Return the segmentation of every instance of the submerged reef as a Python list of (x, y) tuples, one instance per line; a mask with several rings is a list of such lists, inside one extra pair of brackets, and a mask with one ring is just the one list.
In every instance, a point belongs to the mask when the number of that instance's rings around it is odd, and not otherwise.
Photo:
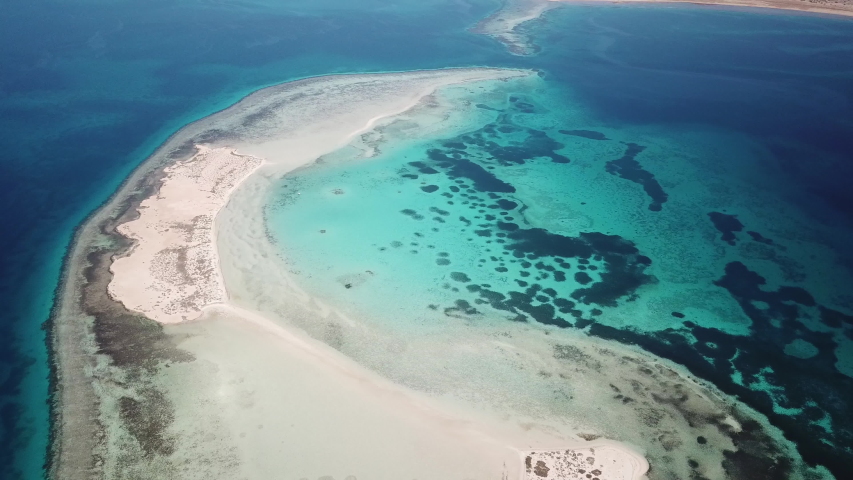
[[(535, 129), (513, 119), (517, 116), (537, 113), (536, 103), (512, 96), (504, 109), (495, 108), (497, 119), (479, 129), (439, 142), (427, 151), (424, 159), (407, 163), (417, 174), (402, 168), (400, 177), (411, 180), (430, 175), (430, 194), (446, 201), (443, 208), (468, 210), (472, 215), (445, 214), (440, 222), (456, 221), (463, 230), (500, 249), (480, 259), (476, 265), (510, 277), (518, 289), (500, 289), (470, 271), (456, 271), (450, 275), (458, 284), (443, 287), (459, 294), (453, 304), (442, 309), (448, 317), (475, 318), (492, 309), (514, 322), (536, 322), (562, 328), (583, 329), (588, 335), (636, 346), (677, 363), (764, 414), (794, 442), (807, 463), (824, 466), (836, 474), (853, 470), (853, 379), (838, 370), (838, 338), (853, 335), (853, 316), (821, 304), (802, 286), (783, 286), (768, 290), (765, 278), (742, 261), (730, 261), (713, 284), (730, 295), (750, 322), (747, 335), (735, 334), (698, 321), (685, 312), (672, 312), (670, 316), (682, 320), (681, 327), (654, 331), (609, 325), (597, 320), (604, 312), (642, 297), (645, 286), (658, 282), (648, 271), (655, 259), (641, 251), (631, 239), (592, 230), (569, 235), (531, 226), (525, 219), (526, 204), (516, 196), (517, 189), (502, 171), (541, 161), (572, 165), (551, 131)], [(758, 425), (744, 418), (742, 430), (728, 432), (738, 451), (727, 454), (725, 470), (732, 479), (783, 479), (793, 475), (791, 463), (774, 446), (771, 437)], [(669, 197), (653, 173), (645, 169), (638, 160), (646, 147), (626, 141), (623, 157), (605, 163), (605, 172), (640, 185), (651, 200), (648, 210), (659, 213)], [(707, 215), (725, 246), (736, 247), (746, 226), (734, 215), (714, 211)], [(593, 130), (562, 129), (558, 133), (598, 142), (616, 142)], [(765, 248), (783, 248), (757, 231), (748, 230), (746, 239)], [(768, 256), (793, 278), (806, 278), (780, 254)], [(449, 265), (453, 260), (441, 256), (438, 265)]]

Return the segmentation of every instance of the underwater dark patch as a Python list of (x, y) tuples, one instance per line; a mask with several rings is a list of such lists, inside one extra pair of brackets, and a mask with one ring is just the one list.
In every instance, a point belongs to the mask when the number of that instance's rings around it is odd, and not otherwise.
[[(837, 446), (853, 444), (849, 425), (853, 424), (853, 394), (849, 379), (835, 369), (835, 334), (853, 336), (853, 316), (821, 305), (806, 289), (791, 285), (766, 289), (765, 279), (739, 262), (731, 262), (715, 285), (728, 291), (751, 322), (749, 336), (737, 336), (698, 324), (678, 310), (666, 315), (684, 321), (679, 327), (653, 332), (613, 328), (599, 322), (607, 310), (637, 299), (644, 287), (657, 281), (646, 272), (652, 261), (628, 239), (599, 232), (583, 232), (566, 236), (538, 228), (532, 228), (525, 222), (525, 205), (515, 197), (505, 198), (516, 189), (502, 180), (501, 170), (547, 157), (562, 145), (541, 132), (512, 124), (512, 115), (503, 113), (495, 124), (442, 143), (428, 152), (429, 159), (412, 166), (427, 167), (446, 176), (454, 184), (441, 189), (455, 193), (457, 201), (473, 211), (469, 219), (458, 217), (465, 227), (465, 239), (491, 245), (476, 264), (477, 270), (450, 273), (458, 288), (447, 285), (446, 289), (464, 292), (470, 298), (445, 308), (445, 314), (469, 320), (487, 306), (506, 314), (506, 320), (581, 329), (591, 335), (637, 346), (687, 367), (693, 374), (715, 384), (767, 416), (797, 444), (806, 461), (823, 464), (835, 471), (852, 465), (849, 453), (839, 452)], [(739, 449), (727, 453), (725, 469), (731, 474), (764, 479), (768, 471), (783, 478), (790, 466), (779, 452), (765, 450), (774, 443), (753, 431), (733, 439)], [(606, 163), (607, 172), (641, 185), (651, 200), (650, 209), (657, 212), (669, 198), (657, 180), (636, 160), (646, 147), (628, 142), (624, 156)], [(736, 216), (713, 211), (708, 216), (725, 241), (734, 245), (744, 228)], [(796, 339), (811, 343), (819, 353), (805, 360), (785, 353), (785, 348)], [(473, 283), (478, 272), (507, 274), (510, 287), (498, 288)], [(802, 320), (809, 315), (820, 318), (821, 324), (835, 332), (810, 331)], [(769, 245), (774, 243), (757, 232), (747, 232), (751, 241)], [(555, 288), (543, 289), (537, 282), (553, 278)], [(819, 425), (828, 419), (833, 428), (829, 433)], [(510, 275), (509, 263), (515, 263), (522, 269)], [(780, 409), (793, 409), (790, 415), (777, 414)], [(773, 391), (763, 391), (764, 385), (773, 385)], [(590, 132), (591, 140), (605, 140)]]
[(566, 135), (575, 136), (595, 140), (610, 140), (604, 134), (596, 131), (586, 130), (559, 130), (559, 133)]
[(475, 315), (480, 313), (475, 307), (471, 306), (469, 302), (463, 299), (455, 300), (454, 306), (450, 307), (444, 309), (444, 314), (448, 316), (465, 318), (467, 316)]
[(421, 174), (438, 174), (438, 171), (428, 166), (424, 163), (419, 161), (415, 161), (413, 162), (409, 162), (409, 166), (410, 165), (418, 169)]
[[(843, 448), (853, 440), (853, 379), (836, 371), (834, 350), (837, 346), (830, 333), (811, 331), (800, 320), (804, 309), (817, 307), (822, 312), (829, 310), (817, 304), (810, 293), (799, 287), (781, 287), (775, 291), (764, 290), (766, 279), (740, 262), (731, 262), (726, 266), (725, 275), (714, 283), (728, 291), (752, 322), (749, 336), (732, 335), (718, 329), (701, 326), (689, 321), (684, 321), (684, 329), (668, 329), (652, 333), (644, 333), (627, 329), (619, 329), (595, 323), (590, 326), (589, 333), (598, 337), (636, 345), (654, 354), (686, 366), (692, 373), (713, 383), (727, 393), (736, 396), (765, 415), (795, 443), (804, 459), (811, 464), (822, 464), (834, 472), (852, 471), (853, 454)], [(747, 475), (739, 478), (786, 478), (784, 459), (738, 451), (728, 455), (727, 471), (732, 475)], [(795, 339), (805, 340), (818, 348), (819, 353), (807, 360), (785, 355), (784, 347)], [(815, 421), (815, 409), (809, 406), (814, 405), (831, 420), (832, 429), (828, 432)], [(776, 390), (772, 395), (754, 385), (770, 382)], [(795, 412), (781, 415), (773, 409), (776, 403)], [(829, 324), (835, 328), (844, 322), (829, 319)], [(740, 442), (753, 442), (745, 433)], [(760, 302), (763, 308), (758, 308), (755, 303)], [(740, 380), (735, 383), (735, 372)]]
[(753, 240), (757, 242), (762, 243), (769, 245), (773, 245), (774, 244), (773, 240), (767, 238), (762, 235), (758, 232), (752, 231), (747, 231), (747, 233)]
[(522, 165), (531, 160), (542, 157), (550, 158), (553, 163), (570, 163), (570, 158), (556, 152), (566, 146), (549, 137), (545, 132), (533, 129), (524, 129), (528, 134), (527, 138), (519, 145), (502, 146), (492, 142), (487, 143), (482, 146), (483, 150), (489, 154), (491, 158), (503, 166)]
[(460, 272), (451, 272), (450, 275), (451, 279), (458, 282), (470, 282), (471, 280), (469, 276), (464, 273)]
[(593, 281), (592, 280), (592, 279), (587, 273), (583, 272), (577, 272), (574, 276), (575, 281), (582, 285), (586, 285)]
[(423, 220), (425, 217), (422, 215), (418, 214), (415, 210), (409, 209), (404, 209), (399, 212), (407, 216), (416, 220)]
[(514, 193), (515, 189), (513, 186), (501, 180), (478, 164), (466, 159), (455, 159), (446, 155), (437, 149), (432, 149), (427, 152), (430, 159), (434, 161), (441, 168), (445, 169), (448, 176), (452, 179), (461, 179), (463, 178), (471, 180), (475, 189), (482, 192), (491, 192)]
[(653, 200), (648, 208), (652, 211), (660, 211), (662, 208), (662, 204), (668, 200), (668, 196), (655, 178), (653, 174), (642, 168), (641, 164), (636, 160), (636, 156), (647, 148), (634, 143), (627, 143), (627, 148), (625, 154), (619, 159), (606, 162), (606, 172), (641, 185), (646, 193)]
[(744, 226), (738, 219), (736, 215), (731, 215), (718, 212), (710, 212), (708, 215), (716, 229), (722, 234), (720, 239), (734, 246), (736, 243), (736, 238), (735, 233), (743, 230)]
[(515, 209), (518, 205), (516, 202), (504, 199), (498, 199), (496, 202), (499, 207), (503, 210), (507, 210), (507, 211)]
[(474, 105), (476, 106), (476, 107), (481, 109), (493, 111), (497, 111), (497, 112), (501, 111), (501, 110), (493, 108), (487, 105), (480, 103)]

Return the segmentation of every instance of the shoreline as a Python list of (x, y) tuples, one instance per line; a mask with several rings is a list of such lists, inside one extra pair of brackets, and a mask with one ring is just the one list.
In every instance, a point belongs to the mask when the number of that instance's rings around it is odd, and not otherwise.
[(639, 5), (656, 5), (660, 4), (679, 5), (690, 5), (739, 9), (737, 8), (759, 9), (765, 13), (773, 11), (805, 14), (826, 15), (836, 17), (853, 17), (853, 1), (847, 0), (822, 3), (810, 3), (806, 0), (507, 0), (502, 7), (469, 29), (473, 33), (489, 36), (505, 45), (509, 52), (514, 55), (525, 56), (536, 54), (540, 49), (523, 33), (516, 31), (522, 24), (538, 19), (546, 12), (563, 4), (595, 5), (600, 4)]
[[(97, 419), (99, 402), (93, 389), (86, 381), (93, 371), (103, 366), (118, 349), (100, 350), (96, 324), (98, 315), (86, 311), (81, 301), (87, 276), (97, 272), (110, 276), (108, 259), (113, 254), (131, 249), (133, 245), (115, 232), (116, 225), (134, 214), (142, 201), (157, 190), (165, 168), (172, 163), (191, 158), (191, 147), (183, 140), (201, 132), (199, 126), (215, 117), (221, 116), (269, 90), (324, 80), (364, 76), (369, 77), (399, 74), (447, 72), (461, 72), (473, 70), (508, 70), (488, 67), (450, 67), (441, 69), (425, 69), (371, 73), (337, 73), (309, 76), (264, 86), (239, 97), (234, 103), (184, 125), (172, 133), (126, 176), (109, 197), (89, 213), (75, 228), (64, 255), (49, 317), (43, 324), (49, 367), (49, 427), (48, 450), (44, 463), (46, 479), (96, 478), (103, 465), (99, 444), (103, 442), (105, 426)], [(175, 352), (173, 342), (168, 340), (160, 324), (129, 326), (127, 330), (141, 332), (153, 330), (152, 338), (143, 339), (143, 348), (153, 343), (165, 343), (164, 348), (147, 356), (143, 361), (160, 361)], [(121, 313), (143, 323), (150, 321), (125, 309)], [(65, 440), (69, 431), (76, 432), (72, 447)], [(103, 296), (108, 298), (106, 285), (102, 285)], [(185, 356), (176, 361), (189, 361)]]

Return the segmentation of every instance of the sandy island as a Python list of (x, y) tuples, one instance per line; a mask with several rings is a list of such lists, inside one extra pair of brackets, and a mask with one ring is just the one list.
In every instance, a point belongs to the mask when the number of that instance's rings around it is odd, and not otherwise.
[[(332, 472), (348, 479), (358, 478), (573, 478), (578, 468), (600, 469), (602, 480), (636, 480), (649, 468), (643, 456), (618, 442), (559, 441), (554, 450), (528, 449), (557, 439), (501, 430), (438, 407), (434, 402), (366, 370), (329, 347), (231, 302), (219, 266), (216, 217), (240, 184), (254, 174), (277, 177), (343, 145), (380, 122), (412, 108), (437, 89), (448, 85), (526, 77), (531, 72), (490, 69), (460, 69), (400, 74), (321, 77), (273, 87), (255, 93), (229, 109), (185, 127), (164, 144), (78, 232), (66, 269), (63, 292), (53, 320), (52, 338), (56, 368), (52, 478), (278, 478), (282, 472)], [(264, 434), (246, 437), (245, 427)]]
[(197, 144), (198, 153), (189, 160), (180, 161), (164, 169), (165, 177), (157, 194), (143, 201), (139, 207), (139, 218), (119, 225), (117, 231), (136, 243), (127, 255), (114, 259), (111, 269), (114, 276), (108, 287), (109, 294), (120, 301), (129, 309), (161, 323), (171, 323), (195, 319), (204, 307), (225, 301), (226, 295), (218, 265), (214, 234), (214, 218), (238, 184), (262, 164), (262, 160), (252, 156), (240, 155), (234, 150), (225, 147), (213, 149)]
[[(369, 75), (339, 75), (301, 80), (260, 90), (225, 110), (182, 128), (157, 150), (78, 231), (67, 261), (51, 328), (55, 388), (51, 478), (67, 480), (111, 478), (391, 480), (402, 479), (562, 479), (639, 480), (652, 468), (673, 478), (719, 478), (757, 458), (797, 458), (794, 448), (768, 437), (777, 433), (765, 420), (679, 368), (639, 350), (565, 331), (556, 336), (545, 326), (499, 322), (476, 327), (454, 323), (439, 334), (415, 338), (372, 328), (369, 323), (346, 318), (302, 291), (269, 242), (262, 213), (269, 188), (289, 173), (343, 147), (363, 150), (365, 162), (381, 144), (382, 129), (396, 123), (416, 134), (452, 122), (454, 112), (477, 108), (466, 96), (505, 84), (523, 90), (542, 80), (528, 71), (480, 68)], [(334, 342), (346, 337), (347, 352)]]
[[(440, 466), (413, 465), (411, 458), (398, 463), (398, 474), (455, 474), (517, 477), (522, 468), (511, 464), (516, 450), (536, 466), (523, 469), (525, 478), (571, 479), (583, 474), (577, 470), (595, 471), (600, 480), (636, 480), (648, 470), (646, 459), (620, 444), (601, 440), (590, 445), (564, 443), (555, 451), (521, 452), (522, 445), (512, 445), (511, 438), (490, 437), (483, 426), (436, 411), (435, 407), (319, 346), (298, 337), (260, 315), (230, 304), (219, 267), (214, 225), (214, 220), (232, 192), (267, 160), (250, 155), (242, 155), (230, 147), (213, 148), (196, 144), (197, 154), (165, 168), (158, 193), (140, 202), (138, 218), (119, 225), (116, 231), (135, 242), (130, 252), (113, 260), (110, 270), (114, 274), (107, 293), (128, 308), (160, 323), (176, 323), (200, 318), (208, 307), (217, 306), (210, 315), (231, 318), (266, 332), (270, 337), (287, 345), (289, 352), (282, 360), (295, 363), (318, 363), (331, 370), (313, 374), (307, 382), (317, 382), (324, 378), (337, 385), (352, 379), (372, 384), (370, 391), (356, 393), (385, 412), (396, 411), (401, 418), (389, 423), (387, 413), (373, 418), (365, 406), (357, 414), (357, 423), (348, 417), (339, 421), (360, 424), (358, 430), (381, 429), (380, 424), (391, 424), (394, 444), (407, 437), (405, 426), (412, 430), (409, 442), (440, 453)], [(488, 79), (511, 78), (520, 74), (513, 72), (471, 70), (427, 75), (427, 79), (415, 77), (403, 91), (392, 91), (385, 99), (370, 94), (375, 109), (335, 110), (338, 105), (325, 105), (315, 100), (305, 107), (288, 102), (287, 111), (313, 108), (325, 114), (320, 125), (303, 124), (289, 135), (276, 135), (241, 147), (270, 156), (276, 176), (281, 175), (336, 148), (380, 122), (412, 108), (439, 86)], [(389, 440), (374, 436), (363, 455), (369, 458), (370, 451), (393, 451), (396, 447), (384, 444)], [(302, 446), (329, 454), (328, 439)], [(372, 87), (355, 77), (337, 88)], [(323, 416), (346, 405), (320, 405), (317, 412)], [(280, 376), (293, 385), (294, 373)], [(255, 479), (273, 472), (258, 471)], [(319, 464), (329, 461), (322, 458), (313, 459)], [(300, 349), (308, 358), (295, 355)], [(273, 115), (267, 112), (265, 119), (269, 122)], [(347, 403), (354, 402), (350, 392)]]
[(813, 13), (846, 16), (853, 16), (853, 0), (508, 0), (500, 9), (474, 26), (470, 31), (489, 36), (504, 44), (510, 52), (516, 55), (530, 55), (536, 53), (539, 47), (532, 43), (523, 32), (517, 28), (524, 23), (538, 18), (545, 12), (561, 3), (657, 3), (690, 4), (777, 9)]

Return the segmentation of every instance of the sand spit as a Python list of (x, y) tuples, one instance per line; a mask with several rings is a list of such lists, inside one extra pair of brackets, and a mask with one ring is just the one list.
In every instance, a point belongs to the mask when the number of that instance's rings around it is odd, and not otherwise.
[[(408, 110), (437, 88), (443, 85), (526, 76), (530, 72), (484, 69), (461, 69), (393, 76), (325, 77), (288, 90), (275, 87), (256, 93), (228, 110), (197, 123), (211, 123), (210, 129), (190, 140), (197, 153), (187, 160), (180, 160), (162, 170), (158, 191), (142, 201), (138, 208), (139, 217), (119, 224), (116, 232), (133, 241), (134, 247), (113, 261), (111, 268), (113, 276), (108, 289), (109, 295), (129, 309), (161, 323), (173, 323), (197, 318), (205, 306), (224, 302), (227, 295), (219, 273), (218, 258), (214, 244), (215, 228), (214, 219), (238, 184), (267, 161), (265, 176), (280, 176), (344, 145), (353, 137), (369, 129), (380, 120)], [(234, 147), (247, 154), (238, 154)]]
[(518, 26), (526, 22), (540, 17), (543, 13), (557, 5), (546, 0), (509, 0), (504, 3), (503, 7), (471, 28), (471, 32), (489, 36), (504, 44), (510, 53), (522, 56), (534, 54), (539, 48), (527, 39), (526, 35), (516, 30)]
[[(407, 85), (373, 81), (324, 85), (323, 97), (301, 93), (265, 103), (280, 106), (258, 112), (251, 109), (217, 141), (209, 148), (194, 141), (195, 155), (161, 169), (158, 191), (139, 203), (137, 218), (118, 224), (116, 231), (133, 242), (133, 248), (112, 261), (108, 295), (128, 309), (165, 325), (199, 319), (195, 324), (167, 329), (165, 333), (179, 341), (178, 348), (191, 354), (195, 361), (168, 363), (170, 368), (137, 387), (134, 396), (123, 390), (118, 398), (101, 392), (105, 404), (118, 403), (118, 412), (101, 412), (108, 431), (124, 424), (128, 432), (114, 431), (113, 445), (106, 446), (105, 471), (188, 478), (250, 478), (348, 476), (352, 474), (374, 478), (519, 478), (524, 474), (518, 451), (522, 437), (536, 445), (552, 444), (587, 452), (584, 441), (539, 433), (535, 435), (490, 431), (490, 422), (478, 422), (456, 414), (377, 375), (316, 340), (296, 334), (262, 316), (230, 303), (219, 269), (214, 219), (241, 181), (257, 171), (261, 179), (280, 176), (342, 146), (384, 120), (411, 109), (440, 85), (477, 80), (519, 76), (519, 72), (467, 71), (463, 75), (428, 77), (428, 81)], [(643, 457), (612, 441), (608, 451), (619, 465), (629, 465), (625, 480), (640, 478), (648, 468)], [(121, 446), (123, 455), (134, 442), (142, 446), (140, 454), (169, 457), (170, 462), (143, 461), (129, 469), (126, 460), (108, 454)], [(153, 436), (149, 426), (138, 425), (125, 410), (174, 418), (169, 424), (156, 424), (159, 434)], [(261, 433), (233, 435), (250, 424)], [(219, 427), (207, 432), (197, 425), (213, 423)], [(122, 402), (129, 397), (136, 402), (123, 409)], [(258, 156), (238, 154), (231, 146)], [(269, 456), (273, 444), (279, 456)], [(289, 417), (278, 409), (299, 414)]]
[(504, 44), (511, 53), (524, 56), (536, 53), (540, 49), (524, 34), (517, 28), (524, 23), (538, 18), (545, 12), (561, 3), (655, 3), (688, 4), (775, 9), (844, 16), (853, 16), (853, 0), (507, 0), (503, 7), (473, 27), (472, 32), (490, 36)]
[[(372, 127), (380, 119), (405, 111), (441, 86), (487, 80), (495, 81), (528, 76), (532, 72), (494, 69), (452, 69), (395, 74), (330, 76), (282, 84), (252, 94), (230, 108), (189, 125), (177, 132), (131, 175), (112, 198), (79, 227), (67, 259), (51, 325), (54, 372), (53, 435), (50, 478), (168, 478), (177, 474), (175, 460), (183, 449), (205, 443), (169, 430), (177, 419), (172, 401), (177, 385), (163, 385), (164, 372), (181, 365), (199, 365), (191, 353), (176, 346), (183, 337), (170, 334), (150, 316), (167, 323), (195, 317), (205, 306), (226, 301), (217, 274), (216, 255), (211, 246), (217, 227), (211, 221), (241, 180), (254, 170), (271, 177), (281, 175), (347, 143), (354, 136)], [(198, 460), (182, 463), (190, 469)], [(259, 168), (260, 158), (268, 162)]]
[(227, 201), (229, 195), (239, 183), (261, 165), (262, 161), (256, 157), (240, 155), (228, 148), (211, 149), (197, 144), (198, 153), (188, 160), (179, 161), (163, 170), (164, 176), (158, 193), (139, 204), (139, 218), (117, 226), (119, 233), (135, 241), (135, 246), (127, 255), (116, 258), (111, 267), (113, 278), (109, 285), (109, 294), (120, 301), (125, 307), (160, 323), (173, 323), (197, 318), (204, 306), (225, 301), (226, 293), (217, 267), (218, 259), (214, 242), (214, 217)]

